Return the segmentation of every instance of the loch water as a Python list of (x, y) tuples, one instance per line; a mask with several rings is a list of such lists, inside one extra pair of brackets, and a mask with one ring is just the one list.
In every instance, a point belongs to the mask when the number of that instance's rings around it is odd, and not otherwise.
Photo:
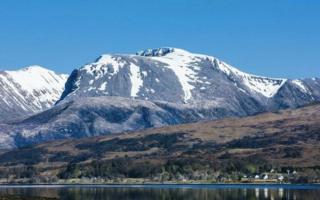
[(220, 184), (204, 185), (200, 184), (184, 185), (164, 185), (158, 184), (156, 185), (4, 185), (0, 186), (0, 200), (53, 200), (57, 199), (70, 200), (148, 200), (194, 200), (192, 199), (201, 200), (247, 200), (316, 200), (320, 199), (320, 185), (256, 185), (230, 184), (226, 185)]

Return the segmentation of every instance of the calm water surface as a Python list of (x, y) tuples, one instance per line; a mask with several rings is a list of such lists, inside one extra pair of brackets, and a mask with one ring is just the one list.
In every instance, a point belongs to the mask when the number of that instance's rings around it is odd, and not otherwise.
[(122, 200), (147, 200), (151, 199), (158, 200), (189, 200), (193, 199), (216, 200), (221, 200), (225, 199), (230, 200), (261, 200), (320, 200), (320, 185), (236, 185), (90, 185), (85, 185), (79, 186), (75, 185), (71, 186), (59, 185), (42, 185), (32, 186), (28, 185), (26, 186), (0, 186), (0, 200), (8, 199), (13, 200), (62, 199), (71, 200), (75, 199), (84, 200), (107, 200), (111, 199)]

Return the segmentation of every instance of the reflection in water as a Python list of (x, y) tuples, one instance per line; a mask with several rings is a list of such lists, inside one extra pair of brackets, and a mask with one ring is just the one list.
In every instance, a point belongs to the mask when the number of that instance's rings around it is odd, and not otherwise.
[(256, 188), (255, 191), (255, 196), (258, 200), (259, 196), (259, 188)]
[[(259, 187), (255, 188), (251, 186), (249, 187), (242, 186), (234, 187), (200, 187), (176, 188), (175, 186), (157, 187), (106, 187), (96, 186), (80, 187), (74, 186), (70, 187), (52, 187), (41, 186), (37, 187), (0, 187), (0, 199), (17, 199), (17, 196), (24, 197), (19, 199), (36, 199), (34, 197), (42, 197), (46, 199), (87, 200), (106, 200), (112, 199), (123, 200), (145, 200), (149, 199), (162, 200), (180, 200), (203, 199), (218, 200), (222, 199), (235, 200), (245, 199), (256, 200), (268, 200), (266, 199), (274, 200), (293, 199), (316, 200), (320, 195), (320, 188), (303, 189), (299, 188), (288, 188), (264, 187)], [(2, 198), (8, 196), (11, 198)], [(16, 196), (13, 198), (12, 195)]]
[(283, 198), (284, 191), (283, 188), (279, 188), (278, 192), (279, 190), (279, 197), (282, 198)]
[(265, 199), (268, 199), (268, 189), (266, 188), (264, 188), (264, 195)]

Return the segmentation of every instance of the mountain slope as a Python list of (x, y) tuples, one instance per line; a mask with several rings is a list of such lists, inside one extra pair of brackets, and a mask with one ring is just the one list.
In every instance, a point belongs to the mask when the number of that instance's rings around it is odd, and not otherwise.
[(67, 75), (61, 74), (56, 74), (55, 72), (46, 69), (39, 66), (32, 66), (16, 71), (6, 71), (0, 72), (0, 121), (9, 121), (18, 118), (27, 116), (47, 109), (51, 107), (60, 97), (64, 88), (64, 85), (67, 79)]
[[(117, 134), (73, 140), (64, 140), (41, 144), (36, 146), (3, 152), (0, 156), (0, 177), (4, 178), (8, 176), (17, 178), (25, 176), (27, 170), (34, 177), (40, 177), (44, 176), (66, 178), (99, 177), (120, 181), (124, 178), (143, 178), (154, 181), (179, 180), (185, 179), (200, 180), (219, 180), (223, 177), (237, 180), (245, 174), (252, 176), (273, 170), (281, 172), (286, 176), (287, 170), (291, 171), (295, 170), (298, 174), (287, 177), (296, 180), (305, 182), (319, 180), (320, 176), (317, 171), (320, 164), (320, 136), (320, 105), (316, 104), (294, 110), (285, 110), (274, 113), (267, 113), (245, 118), (229, 119), (163, 127), (134, 132), (127, 134)], [(21, 169), (19, 174), (15, 173)]]
[(147, 128), (194, 122), (205, 119), (218, 119), (233, 116), (245, 116), (253, 114), (236, 106), (232, 107), (226, 102), (211, 102), (195, 104), (179, 104), (160, 101), (154, 101), (136, 100), (120, 97), (113, 97), (104, 96), (100, 97), (88, 97), (61, 103), (50, 109), (19, 122), (12, 123), (9, 125), (0, 125), (1, 138), (0, 149), (6, 148), (21, 147), (32, 144), (46, 141), (67, 138), (78, 138), (115, 133), (120, 133), (126, 131), (130, 131), (139, 130)]

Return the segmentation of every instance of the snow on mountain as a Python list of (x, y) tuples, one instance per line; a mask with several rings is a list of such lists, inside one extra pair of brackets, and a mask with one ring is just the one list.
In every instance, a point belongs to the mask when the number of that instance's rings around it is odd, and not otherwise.
[(132, 83), (131, 91), (130, 93), (131, 97), (137, 97), (138, 91), (139, 93), (140, 88), (143, 84), (143, 81), (141, 77), (143, 75), (141, 74), (138, 66), (132, 63), (130, 65), (130, 75), (131, 85)]
[(298, 86), (301, 90), (303, 92), (308, 93), (309, 91), (308, 90), (301, 80), (300, 80), (294, 79), (296, 80), (292, 80), (292, 84), (293, 83)]
[(242, 79), (244, 84), (253, 91), (254, 91), (263, 95), (268, 98), (269, 98), (273, 97), (287, 80), (288, 79), (271, 78), (253, 75), (251, 74), (245, 73), (231, 66), (226, 63), (219, 61), (218, 62), (219, 69), (226, 73), (228, 75), (234, 74)]
[[(20, 85), (20, 88), (25, 91), (35, 99), (34, 103), (37, 108), (42, 109), (44, 104), (45, 107), (50, 107), (60, 96), (64, 88), (64, 84), (68, 76), (63, 74), (59, 75), (52, 71), (39, 66), (32, 66), (16, 71), (5, 71), (14, 82)], [(37, 94), (37, 91), (40, 91), (41, 95)]]
[(286, 81), (286, 79), (279, 79), (263, 77), (249, 74), (243, 72), (213, 57), (199, 54), (193, 54), (187, 51), (181, 49), (173, 48), (168, 48), (171, 50), (165, 51), (158, 50), (154, 52), (167, 52), (167, 53), (158, 57), (156, 57), (160, 55), (158, 53), (154, 53), (155, 57), (153, 59), (157, 60), (164, 63), (168, 64), (168, 67), (174, 71), (179, 79), (181, 84), (184, 88), (185, 96), (186, 100), (191, 98), (191, 91), (193, 88), (189, 83), (196, 79), (196, 70), (194, 70), (196, 65), (196, 61), (200, 61), (202, 59), (209, 59), (213, 62), (217, 62), (218, 68), (229, 76), (232, 74), (237, 76), (241, 78), (244, 84), (253, 91), (261, 94), (269, 98), (276, 94), (279, 89)]
[[(194, 87), (191, 83), (196, 81), (197, 77), (196, 78), (197, 73), (195, 67), (197, 66), (191, 66), (192, 62), (197, 60), (197, 57), (186, 51), (179, 49), (170, 49), (170, 53), (168, 53), (162, 56), (156, 56), (151, 59), (167, 64), (165, 66), (173, 71), (178, 79), (183, 89), (184, 95), (184, 101), (187, 102), (192, 96), (191, 90), (195, 88)], [(161, 48), (158, 50), (161, 52), (166, 52), (161, 50)]]
[(12, 119), (21, 117), (33, 114), (42, 111), (51, 107), (60, 97), (64, 89), (64, 85), (66, 81), (68, 76), (63, 74), (57, 74), (50, 70), (44, 68), (40, 66), (31, 66), (15, 71), (6, 71), (0, 72), (0, 111), (4, 111), (0, 115), (0, 121), (9, 121)]

